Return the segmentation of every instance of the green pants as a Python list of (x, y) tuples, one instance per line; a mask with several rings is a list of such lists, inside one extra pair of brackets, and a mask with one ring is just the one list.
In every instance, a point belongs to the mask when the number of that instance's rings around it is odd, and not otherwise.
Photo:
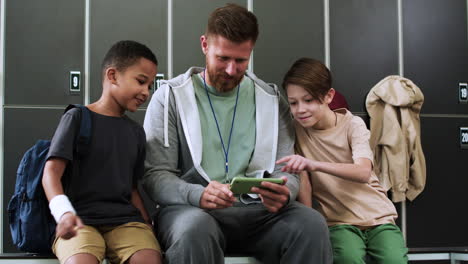
[(407, 254), (408, 250), (406, 246), (401, 232), (397, 225), (389, 224), (384, 224), (367, 230), (363, 230), (351, 225), (337, 225), (329, 228), (331, 241), (333, 249), (334, 264), (355, 264), (367, 263), (390, 264), (399, 264), (408, 263)]

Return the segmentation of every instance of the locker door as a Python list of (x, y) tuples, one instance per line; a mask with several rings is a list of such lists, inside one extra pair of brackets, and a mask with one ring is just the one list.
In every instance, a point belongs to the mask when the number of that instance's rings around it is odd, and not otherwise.
[(115, 42), (122, 40), (132, 40), (137, 41), (149, 47), (157, 57), (158, 63), (158, 72), (167, 75), (167, 1), (163, 0), (145, 0), (137, 2), (121, 0), (101, 0), (99, 1), (90, 1), (90, 75), (91, 102), (98, 100), (102, 92), (102, 82), (101, 63), (106, 53)]
[(467, 2), (460, 0), (453, 1), (421, 0), (413, 0), (411, 1), (403, 1), (403, 21), (405, 64), (405, 76), (413, 80), (423, 91), (425, 98), (423, 109), (424, 113), (449, 114), (467, 114), (467, 104), (458, 104), (458, 86), (460, 82), (468, 82), (468, 47), (467, 24)]
[(433, 247), (466, 246), (468, 229), (465, 224), (468, 214), (465, 209), (467, 180), (466, 173), (466, 162), (468, 158), (468, 150), (459, 148), (459, 126), (468, 127), (468, 104), (458, 104), (458, 82), (468, 82), (467, 2), (462, 0), (450, 1), (420, 0), (412, 1), (403, 1), (403, 28), (404, 60), (405, 76), (414, 81), (422, 90), (425, 96), (425, 100), (422, 110), (425, 115), (421, 118), (422, 140), (427, 166), (427, 180), (426, 187), (422, 194), (407, 206), (408, 243), (409, 247)]
[(54, 133), (64, 109), (19, 109), (5, 109), (4, 114), (4, 175), (3, 206), (4, 210), (3, 217), (3, 249), (5, 253), (18, 252), (16, 248), (12, 243), (7, 210), (8, 203), (13, 193), (16, 180), (16, 172), (20, 161), (24, 153), (35, 144), (38, 139), (51, 139)]
[(334, 79), (334, 87), (346, 97), (351, 110), (357, 112), (365, 112), (365, 98), (369, 90), (379, 81), (389, 75), (398, 74), (398, 32), (397, 1), (379, 0), (372, 1), (360, 0), (330, 0), (330, 53), (331, 69)]
[(209, 15), (217, 8), (223, 6), (227, 3), (235, 3), (247, 7), (247, 3), (245, 0), (223, 1), (198, 0), (196, 1), (173, 1), (173, 56), (174, 66), (173, 71), (174, 77), (185, 72), (189, 67), (196, 66), (205, 67), (205, 59), (200, 46), (200, 36), (204, 34)]
[(275, 0), (273, 1), (254, 1), (253, 11), (256, 15), (259, 22), (260, 32), (254, 52), (254, 58), (253, 62), (255, 74), (266, 82), (274, 83), (281, 86), (284, 75), (296, 60), (302, 57), (309, 57), (324, 61), (324, 26), (323, 1), (314, 0), (288, 1)]
[(5, 104), (28, 105), (66, 105), (70, 103), (82, 103), (82, 95), (70, 95), (69, 89), (70, 85), (70, 71), (83, 71), (84, 53), (84, 1), (62, 0), (37, 1), (32, 0), (15, 0), (6, 2), (5, 35)]

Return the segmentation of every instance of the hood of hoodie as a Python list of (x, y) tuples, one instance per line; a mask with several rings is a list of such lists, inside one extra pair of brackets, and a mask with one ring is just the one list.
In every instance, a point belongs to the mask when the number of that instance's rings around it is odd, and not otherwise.
[(409, 79), (394, 75), (385, 78), (375, 85), (370, 91), (368, 95), (366, 100), (367, 104), (371, 105), (377, 103), (378, 101), (382, 101), (388, 104), (398, 107), (407, 107), (412, 109), (413, 111), (420, 112), (424, 99), (424, 95), (418, 86), (417, 86)]
[[(277, 148), (278, 132), (278, 101), (281, 97), (276, 85), (272, 84), (268, 84), (259, 79), (252, 72), (246, 72), (246, 76), (254, 81), (255, 87), (256, 98), (261, 98), (256, 104), (256, 127), (257, 133), (255, 150), (246, 173), (247, 177), (262, 177), (265, 170), (271, 173), (274, 171)], [(169, 147), (168, 132), (169, 101), (171, 90), (177, 105), (178, 111), (181, 117), (184, 134), (189, 146), (189, 150), (193, 159), (194, 166), (205, 179), (210, 180), (200, 165), (202, 154), (201, 146), (198, 145), (201, 140), (201, 132), (198, 114), (198, 110), (191, 82), (191, 75), (201, 73), (205, 68), (193, 67), (186, 72), (170, 80), (164, 81), (161, 87), (164, 91), (164, 147)]]

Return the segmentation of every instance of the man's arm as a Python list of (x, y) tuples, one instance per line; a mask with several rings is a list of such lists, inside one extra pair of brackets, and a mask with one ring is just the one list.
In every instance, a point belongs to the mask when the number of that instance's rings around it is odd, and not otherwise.
[[(282, 94), (278, 98), (279, 103), (278, 134), (278, 142), (276, 160), (280, 159), (286, 156), (293, 155), (294, 153), (294, 147), (295, 135), (294, 128), (292, 124), (292, 119), (290, 114), (288, 102)], [(275, 169), (271, 176), (275, 178), (286, 177), (287, 181), (285, 185), (289, 191), (289, 202), (295, 201), (299, 191), (300, 181), (298, 175), (282, 172), (281, 170), (284, 165), (282, 164), (276, 164)]]
[[(177, 113), (174, 97), (167, 84), (162, 85), (153, 96), (146, 112), (144, 126), (147, 141), (146, 148), (145, 173), (143, 177), (143, 186), (146, 192), (154, 202), (164, 205), (179, 204), (188, 204), (199, 207), (201, 194), (205, 188), (201, 185), (188, 183), (180, 178), (179, 161), (179, 153), (180, 147), (178, 131)], [(164, 134), (164, 104), (166, 91), (169, 93), (168, 107), (167, 138), (169, 145), (168, 147), (164, 146), (165, 135)]]
[[(274, 213), (277, 212), (286, 205), (296, 200), (299, 189), (299, 179), (297, 175), (288, 173), (281, 170), (283, 166), (282, 164), (275, 164), (275, 168), (270, 177), (275, 178), (282, 178), (284, 182), (284, 185), (280, 185), (267, 182), (262, 182), (262, 188), (252, 188), (252, 191), (260, 195), (263, 204), (269, 211)], [(292, 125), (292, 120), (289, 111), (289, 107), (285, 98), (281, 94), (278, 98), (279, 107), (278, 108), (278, 138), (276, 160), (294, 153), (294, 131)]]

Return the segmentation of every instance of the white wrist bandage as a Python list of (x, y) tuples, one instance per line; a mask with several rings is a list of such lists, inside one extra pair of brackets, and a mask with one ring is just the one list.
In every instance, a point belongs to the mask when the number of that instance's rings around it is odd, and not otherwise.
[(58, 223), (62, 215), (68, 212), (71, 212), (76, 215), (76, 212), (70, 202), (67, 196), (65, 195), (58, 195), (51, 199), (49, 203), (49, 207), (54, 218), (57, 223)]

